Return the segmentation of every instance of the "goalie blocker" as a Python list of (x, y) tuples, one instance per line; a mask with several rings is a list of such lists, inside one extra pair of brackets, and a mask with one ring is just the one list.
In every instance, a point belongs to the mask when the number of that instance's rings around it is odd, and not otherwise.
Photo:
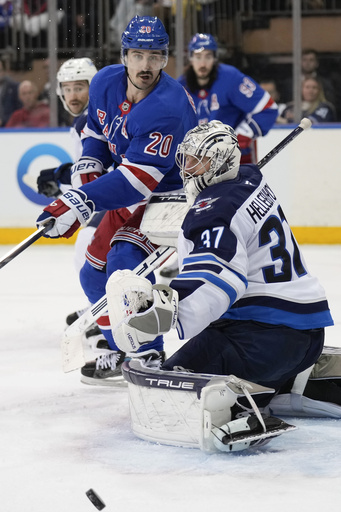
[[(222, 376), (203, 374), (196, 374), (184, 371), (170, 372), (152, 368), (142, 359), (132, 359), (123, 363), (122, 368), (123, 374), (128, 383), (129, 400), (132, 429), (136, 436), (145, 440), (168, 445), (197, 448), (209, 453), (238, 451), (264, 445), (272, 438), (297, 428), (278, 418), (262, 415), (254, 401), (253, 396), (273, 394), (274, 390), (232, 376)], [(242, 413), (236, 416), (236, 410)], [(241, 405), (246, 400), (247, 406)]]

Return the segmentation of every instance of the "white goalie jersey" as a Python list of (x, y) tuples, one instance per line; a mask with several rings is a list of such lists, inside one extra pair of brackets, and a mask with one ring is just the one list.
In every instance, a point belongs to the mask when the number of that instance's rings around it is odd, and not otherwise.
[(181, 339), (189, 338), (199, 333), (212, 322), (221, 318), (243, 320), (251, 320), (278, 325), (285, 325), (295, 329), (311, 329), (333, 325), (324, 290), (317, 279), (310, 274), (306, 264), (281, 207), (256, 165), (241, 166), (238, 178), (211, 186), (202, 191), (186, 215), (178, 241), (178, 250), (181, 272), (169, 285), (179, 293), (178, 333)]

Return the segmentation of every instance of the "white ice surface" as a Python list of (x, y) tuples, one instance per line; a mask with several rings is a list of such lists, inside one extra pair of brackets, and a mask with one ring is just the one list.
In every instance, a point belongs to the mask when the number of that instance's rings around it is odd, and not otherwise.
[[(91, 487), (100, 495), (106, 504), (105, 512), (205, 512), (209, 511), (244, 512), (310, 512), (314, 511), (341, 512), (341, 420), (312, 420), (292, 418), (288, 421), (300, 427), (295, 431), (281, 436), (259, 451), (231, 454), (206, 454), (198, 450), (163, 446), (139, 440), (131, 433), (126, 391), (87, 386), (80, 383), (78, 371), (64, 375), (61, 369), (59, 342), (67, 314), (86, 305), (73, 265), (73, 248), (69, 246), (32, 246), (0, 270), (1, 335), (0, 352), (0, 480), (1, 484), (0, 509), (5, 512), (92, 512), (96, 510), (84, 493)], [(327, 329), (326, 345), (341, 346), (341, 246), (303, 246), (303, 253), (312, 273), (317, 274), (325, 288), (336, 326)], [(174, 351), (178, 343), (174, 337), (167, 337), (166, 348), (169, 355)], [(0, 246), (0, 257), (10, 250), (11, 246)]]

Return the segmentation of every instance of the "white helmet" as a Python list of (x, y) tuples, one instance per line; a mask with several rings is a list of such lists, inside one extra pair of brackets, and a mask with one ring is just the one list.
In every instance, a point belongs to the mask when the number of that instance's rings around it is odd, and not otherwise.
[(92, 79), (97, 72), (97, 70), (93, 62), (88, 58), (71, 58), (62, 64), (57, 74), (57, 84), (56, 91), (63, 104), (65, 110), (69, 112), (71, 115), (76, 116), (70, 110), (67, 105), (64, 98), (62, 90), (62, 83), (67, 82), (80, 81), (85, 80), (90, 85)]
[[(217, 120), (214, 120), (208, 123), (200, 125), (187, 132), (182, 143), (178, 145), (176, 156), (176, 162), (180, 169), (180, 174), (184, 182), (184, 186), (188, 201), (192, 203), (201, 190), (209, 186), (227, 180), (233, 179), (237, 176), (239, 169), (241, 154), (238, 143), (238, 140), (233, 128)], [(194, 157), (196, 160), (194, 166), (198, 169), (192, 174), (186, 166), (186, 155)], [(206, 164), (204, 173), (200, 175), (196, 174), (200, 171), (200, 164), (205, 165), (203, 161), (204, 156), (208, 158), (209, 164), (208, 170)]]

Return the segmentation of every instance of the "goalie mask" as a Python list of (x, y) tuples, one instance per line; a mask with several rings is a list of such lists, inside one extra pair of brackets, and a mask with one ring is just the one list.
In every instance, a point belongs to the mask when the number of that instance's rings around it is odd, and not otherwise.
[(237, 176), (239, 169), (241, 155), (236, 134), (230, 126), (224, 124), (220, 121), (215, 120), (206, 124), (202, 124), (187, 132), (182, 143), (178, 145), (176, 156), (176, 162), (180, 169), (180, 174), (183, 180), (186, 194), (188, 202), (192, 204), (199, 193), (207, 187), (221, 182), (227, 180), (233, 179)]
[(162, 22), (157, 17), (147, 16), (135, 16), (129, 23), (121, 38), (121, 61), (123, 65), (127, 67), (127, 53), (129, 49), (152, 50), (161, 50), (161, 55), (159, 60), (158, 69), (162, 69), (167, 65), (168, 59), (168, 54), (169, 38)]
[[(63, 104), (64, 109), (68, 112), (73, 116), (78, 116), (81, 114), (75, 114), (71, 111), (66, 103), (63, 92), (62, 84), (66, 82), (87, 81), (90, 87), (91, 80), (95, 75), (97, 73), (97, 69), (93, 63), (90, 58), (80, 58), (76, 59), (72, 58), (63, 63), (59, 70), (57, 74), (57, 83), (56, 92)], [(85, 109), (87, 107), (87, 103), (84, 108)]]

